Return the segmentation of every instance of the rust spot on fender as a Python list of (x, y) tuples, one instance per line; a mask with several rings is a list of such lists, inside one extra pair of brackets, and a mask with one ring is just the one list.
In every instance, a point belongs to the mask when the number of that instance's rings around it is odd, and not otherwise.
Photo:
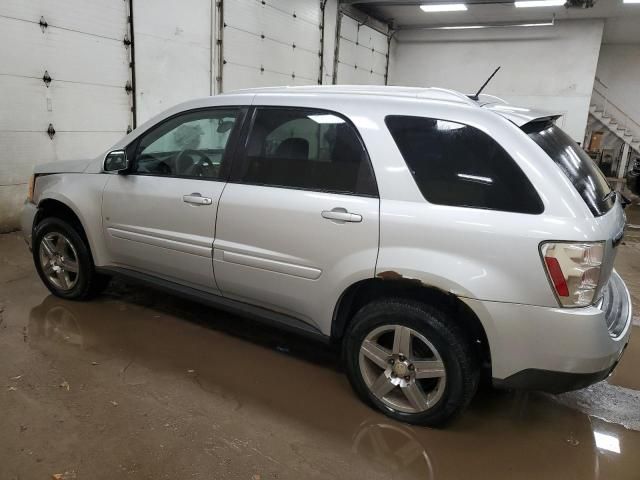
[(413, 283), (420, 285), (424, 285), (421, 280), (413, 278), (406, 277), (399, 273), (394, 271), (386, 271), (378, 273), (376, 277), (382, 280), (401, 281)]
[(400, 280), (405, 278), (402, 275), (397, 272), (393, 271), (384, 271), (376, 275), (376, 277), (381, 279), (384, 280)]

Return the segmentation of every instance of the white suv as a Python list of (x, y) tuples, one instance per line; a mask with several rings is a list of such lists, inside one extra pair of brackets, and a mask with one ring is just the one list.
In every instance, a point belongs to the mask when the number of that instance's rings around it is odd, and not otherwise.
[(621, 201), (592, 161), (554, 122), (556, 116), (512, 106), (489, 95), (473, 98), (443, 89), (378, 87), (293, 87), (241, 91), (187, 102), (162, 113), (124, 137), (109, 152), (92, 161), (46, 164), (36, 168), (23, 218), (23, 228), (41, 278), (55, 296), (82, 300), (100, 291), (116, 274), (339, 345), (351, 384), (362, 399), (393, 418), (417, 424), (438, 425), (463, 409), (474, 395), (482, 372), (488, 372), (497, 386), (559, 392), (582, 387), (606, 377), (616, 365), (629, 339), (631, 314), (629, 293), (612, 266), (625, 224)]

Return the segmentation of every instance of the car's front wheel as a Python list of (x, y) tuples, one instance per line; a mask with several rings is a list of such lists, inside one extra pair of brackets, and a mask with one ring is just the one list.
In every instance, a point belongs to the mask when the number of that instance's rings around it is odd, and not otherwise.
[(465, 408), (473, 397), (478, 386), (479, 368), (469, 341), (450, 317), (433, 307), (416, 301), (400, 299), (385, 299), (365, 305), (355, 316), (343, 344), (348, 376), (353, 387), (361, 398), (387, 415), (398, 420), (421, 425), (440, 426)]
[(33, 236), (33, 256), (37, 272), (45, 285), (54, 295), (68, 299), (83, 299), (92, 297), (104, 289), (108, 283), (109, 278), (96, 272), (90, 251), (85, 240), (73, 226), (59, 218), (49, 217), (40, 222), (35, 228)]

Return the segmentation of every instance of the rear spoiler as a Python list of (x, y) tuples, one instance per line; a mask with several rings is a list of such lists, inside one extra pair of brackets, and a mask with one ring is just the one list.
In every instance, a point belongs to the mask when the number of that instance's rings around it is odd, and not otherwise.
[(519, 126), (526, 133), (536, 132), (544, 129), (555, 122), (562, 115), (556, 114), (536, 118), (525, 123)]

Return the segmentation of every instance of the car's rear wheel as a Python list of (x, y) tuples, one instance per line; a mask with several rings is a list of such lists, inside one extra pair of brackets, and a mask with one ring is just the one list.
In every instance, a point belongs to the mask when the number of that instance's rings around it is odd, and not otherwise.
[(109, 278), (96, 272), (92, 257), (85, 239), (72, 225), (58, 218), (50, 217), (45, 219), (36, 226), (33, 237), (33, 256), (37, 272), (45, 285), (54, 295), (68, 299), (84, 299), (89, 298), (99, 293), (107, 286)]
[(479, 368), (469, 341), (454, 322), (439, 310), (419, 302), (401, 299), (385, 299), (368, 304), (356, 314), (343, 344), (348, 376), (353, 387), (361, 398), (387, 415), (398, 420), (421, 425), (440, 426), (465, 408), (475, 393), (479, 379)]

